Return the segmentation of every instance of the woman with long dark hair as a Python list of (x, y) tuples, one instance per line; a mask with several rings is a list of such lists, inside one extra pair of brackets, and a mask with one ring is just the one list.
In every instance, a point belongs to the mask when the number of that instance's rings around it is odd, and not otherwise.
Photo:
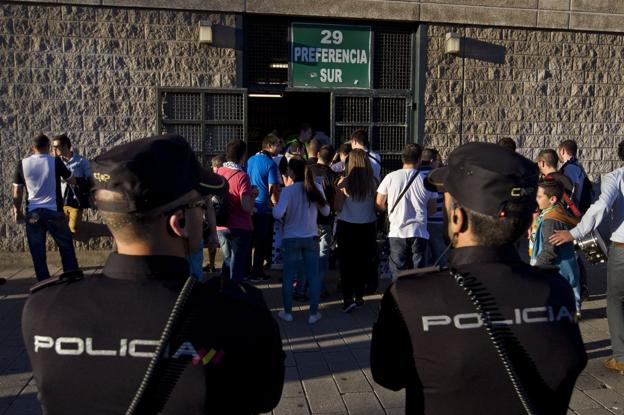
[(321, 286), (319, 271), (319, 247), (317, 223), (317, 211), (326, 217), (330, 210), (321, 186), (315, 182), (315, 178), (312, 172), (307, 168), (304, 160), (296, 158), (291, 158), (288, 164), (288, 176), (290, 183), (282, 191), (279, 202), (273, 209), (273, 215), (275, 219), (283, 219), (283, 237), (281, 246), (283, 258), (283, 277), (282, 290), (284, 309), (278, 314), (281, 319), (287, 321), (293, 321), (292, 306), (293, 279), (300, 267), (298, 261), (303, 260), (303, 269), (309, 285), (310, 307), (309, 323), (314, 325), (321, 317), (318, 308)]
[(338, 181), (337, 186), (338, 190), (335, 197), (335, 209), (338, 213), (337, 229), (336, 234), (338, 245), (338, 255), (343, 297), (343, 311), (348, 313), (363, 304), (364, 289), (366, 282), (375, 280), (377, 272), (376, 261), (377, 254), (376, 239), (376, 224), (375, 199), (377, 184), (370, 161), (365, 151), (356, 149), (349, 153), (346, 168), (346, 175)]

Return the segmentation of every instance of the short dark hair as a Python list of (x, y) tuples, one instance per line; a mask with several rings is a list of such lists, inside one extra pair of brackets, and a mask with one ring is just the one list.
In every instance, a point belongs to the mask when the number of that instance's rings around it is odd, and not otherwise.
[(58, 135), (53, 137), (52, 141), (59, 141), (62, 146), (67, 146), (65, 147), (71, 148), (71, 142), (67, 135), (63, 133), (63, 134)]
[(32, 146), (36, 148), (38, 150), (45, 150), (45, 149), (50, 147), (50, 139), (44, 134), (42, 133), (38, 133), (32, 140)]
[(552, 149), (544, 149), (539, 152), (538, 157), (538, 161), (544, 161), (547, 166), (551, 167), (556, 168), (558, 164), (558, 157), (556, 151)]
[(361, 145), (365, 147), (367, 147), (369, 143), (367, 130), (362, 129), (358, 129), (351, 134), (350, 139)]
[(549, 198), (554, 196), (557, 198), (557, 202), (559, 202), (563, 199), (564, 189), (562, 182), (558, 180), (542, 180), (538, 183), (538, 187), (544, 188), (544, 194)]
[(308, 153), (314, 155), (314, 156), (318, 153), (319, 153), (321, 147), (321, 143), (318, 139), (314, 138), (309, 141), (307, 149)]
[(262, 145), (263, 149), (265, 149), (272, 146), (276, 146), (280, 144), (280, 139), (277, 135), (273, 133), (269, 133), (268, 135), (263, 138)]
[(569, 154), (572, 156), (577, 156), (578, 146), (575, 140), (568, 139), (561, 142), (558, 147), (559, 149), (563, 149)]
[[(110, 230), (114, 238), (129, 242), (144, 241), (152, 238), (154, 226), (157, 222), (157, 217), (132, 213), (124, 213), (99, 210), (104, 222)], [(124, 197), (119, 193), (103, 190), (97, 190), (94, 195), (96, 201), (120, 201)]]
[(508, 137), (503, 137), (496, 143), (499, 145), (509, 149), (510, 150), (515, 152), (517, 148), (515, 141), (512, 138)]
[(413, 143), (409, 143), (403, 148), (401, 159), (404, 164), (411, 164), (415, 165), (419, 163), (421, 159), (422, 152), (422, 148), (419, 144)]
[(247, 151), (247, 145), (245, 141), (238, 139), (233, 139), (227, 143), (226, 148), (226, 160), (232, 162), (237, 163), (241, 161), (244, 157)]
[(350, 143), (348, 142), (344, 142), (346, 143), (341, 144), (339, 148), (338, 152), (342, 154), (348, 154), (352, 151), (352, 147)]
[(319, 154), (318, 158), (325, 163), (328, 164), (331, 162), (335, 154), (335, 152), (332, 146), (330, 145), (323, 145), (320, 149), (318, 153)]
[[(532, 212), (528, 212), (518, 215), (503, 217), (494, 217), (483, 214), (464, 208), (467, 218), (475, 239), (478, 245), (490, 247), (508, 245), (517, 241), (520, 237), (524, 235), (531, 224), (532, 220)], [(523, 212), (527, 211), (526, 206), (518, 206), (510, 203), (506, 205), (506, 211)]]
[(618, 144), (618, 152), (617, 152), (620, 159), (620, 160), (624, 161), (624, 140)]
[(425, 165), (429, 165), (438, 158), (439, 154), (438, 150), (437, 150), (433, 148), (426, 148), (422, 150), (421, 160), (421, 164), (427, 166)]

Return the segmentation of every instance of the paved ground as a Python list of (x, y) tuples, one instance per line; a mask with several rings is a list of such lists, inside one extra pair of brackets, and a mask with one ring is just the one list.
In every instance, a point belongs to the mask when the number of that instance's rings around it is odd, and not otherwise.
[[(305, 322), (307, 313), (303, 308), (296, 309), (294, 323), (280, 323), (287, 357), (286, 382), (281, 402), (273, 414), (403, 414), (404, 394), (384, 389), (373, 382), (369, 369), (368, 356), (372, 324), (375, 320), (380, 296), (368, 296), (366, 307), (349, 315), (342, 314), (337, 296), (333, 296), (322, 308), (323, 320), (311, 327)], [(33, 382), (26, 353), (21, 339), (20, 328), (21, 310), (27, 296), (28, 288), (34, 281), (32, 268), (0, 270), (0, 276), (8, 278), (8, 282), (0, 288), (0, 415), (33, 415), (41, 413), (36, 398), (36, 387)], [(624, 377), (601, 368), (601, 360), (610, 354), (608, 331), (605, 315), (605, 267), (590, 267), (592, 298), (584, 304), (583, 319), (581, 326), (590, 360), (586, 370), (578, 380), (569, 412), (580, 415), (624, 414)], [(280, 303), (280, 286), (274, 283), (262, 286), (268, 302), (277, 314)], [(86, 272), (98, 272), (96, 267)]]

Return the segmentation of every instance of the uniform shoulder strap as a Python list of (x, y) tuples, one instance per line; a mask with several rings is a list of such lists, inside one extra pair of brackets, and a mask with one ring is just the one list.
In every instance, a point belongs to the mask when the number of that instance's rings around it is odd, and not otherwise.
[(30, 288), (30, 292), (31, 294), (41, 290), (45, 288), (59, 285), (77, 281), (83, 279), (84, 277), (82, 270), (73, 270), (64, 273), (56, 277), (51, 277), (37, 283)]

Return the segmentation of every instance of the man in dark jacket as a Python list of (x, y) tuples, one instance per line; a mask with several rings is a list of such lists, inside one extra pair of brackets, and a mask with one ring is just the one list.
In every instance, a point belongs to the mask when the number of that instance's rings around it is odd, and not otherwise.
[(435, 189), (445, 193), (445, 211), (448, 235), (455, 249), (449, 255), (449, 269), (408, 271), (389, 287), (383, 298), (378, 320), (374, 326), (371, 353), (371, 368), (375, 382), (394, 390), (406, 389), (406, 414), (509, 414), (526, 413), (526, 407), (536, 413), (565, 415), (576, 379), (586, 364), (586, 355), (578, 326), (574, 318), (575, 304), (571, 287), (555, 270), (547, 271), (533, 268), (521, 261), (512, 244), (528, 230), (534, 208), (538, 172), (535, 165), (523, 157), (494, 144), (471, 143), (458, 148), (450, 155), (448, 166), (432, 171), (427, 178)]
[(93, 161), (96, 204), (115, 239), (117, 251), (109, 256), (101, 275), (84, 277), (79, 273), (67, 274), (35, 286), (23, 312), (22, 330), (45, 414), (123, 414), (133, 400), (150, 362), (161, 345), (160, 337), (169, 318), (173, 319), (172, 334), (162, 347), (152, 381), (148, 385), (138, 413), (187, 414), (253, 414), (271, 411), (280, 399), (284, 375), (284, 359), (278, 327), (258, 290), (249, 285), (220, 278), (193, 285), (186, 303), (177, 313), (172, 311), (183, 286), (190, 283), (187, 257), (201, 245), (203, 197), (228, 191), (223, 178), (201, 168), (189, 144), (181, 136), (169, 135), (141, 139), (113, 148)]

